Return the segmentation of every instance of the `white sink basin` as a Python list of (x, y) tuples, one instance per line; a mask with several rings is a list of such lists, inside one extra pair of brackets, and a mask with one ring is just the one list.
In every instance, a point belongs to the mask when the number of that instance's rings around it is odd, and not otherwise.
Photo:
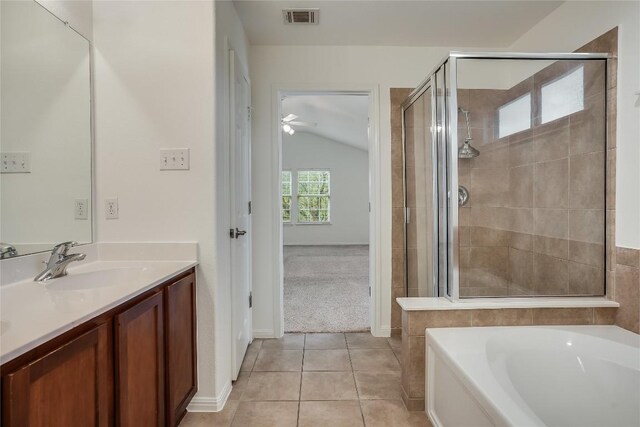
[(82, 272), (71, 272), (66, 276), (44, 282), (46, 289), (53, 291), (83, 290), (100, 288), (115, 287), (129, 284), (153, 273), (153, 268), (149, 267), (119, 267), (114, 268)]

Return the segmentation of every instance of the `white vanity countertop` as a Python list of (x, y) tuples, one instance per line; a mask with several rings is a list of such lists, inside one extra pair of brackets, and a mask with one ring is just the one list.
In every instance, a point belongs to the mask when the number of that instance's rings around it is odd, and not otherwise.
[(28, 279), (5, 285), (0, 287), (0, 365), (73, 328), (131, 299), (198, 264), (196, 260), (164, 261), (142, 260), (138, 261), (96, 260), (97, 261), (80, 263), (68, 269), (69, 276), (41, 283)]

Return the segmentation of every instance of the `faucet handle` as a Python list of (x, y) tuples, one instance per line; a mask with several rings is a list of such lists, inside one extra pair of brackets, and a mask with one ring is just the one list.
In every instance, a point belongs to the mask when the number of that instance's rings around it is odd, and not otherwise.
[(71, 241), (67, 241), (69, 242), (64, 242), (57, 245), (52, 249), (52, 254), (57, 254), (63, 256), (65, 256), (70, 248), (77, 245), (77, 242)]

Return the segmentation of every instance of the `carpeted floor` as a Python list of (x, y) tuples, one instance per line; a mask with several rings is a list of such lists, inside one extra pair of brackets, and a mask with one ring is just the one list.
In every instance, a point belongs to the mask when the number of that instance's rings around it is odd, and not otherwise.
[(285, 332), (347, 332), (366, 331), (370, 329), (369, 318), (368, 273), (369, 249), (367, 245), (350, 245), (346, 246), (284, 246), (284, 312)]

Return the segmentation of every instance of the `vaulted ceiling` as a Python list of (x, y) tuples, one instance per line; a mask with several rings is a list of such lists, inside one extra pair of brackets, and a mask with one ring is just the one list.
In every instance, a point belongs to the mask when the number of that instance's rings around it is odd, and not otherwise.
[(294, 114), (299, 117), (295, 121), (309, 122), (312, 126), (294, 126), (295, 132), (305, 132), (317, 135), (363, 150), (368, 150), (368, 96), (362, 95), (300, 95), (298, 96), (290, 96), (284, 99), (282, 105), (283, 118), (289, 114)]

